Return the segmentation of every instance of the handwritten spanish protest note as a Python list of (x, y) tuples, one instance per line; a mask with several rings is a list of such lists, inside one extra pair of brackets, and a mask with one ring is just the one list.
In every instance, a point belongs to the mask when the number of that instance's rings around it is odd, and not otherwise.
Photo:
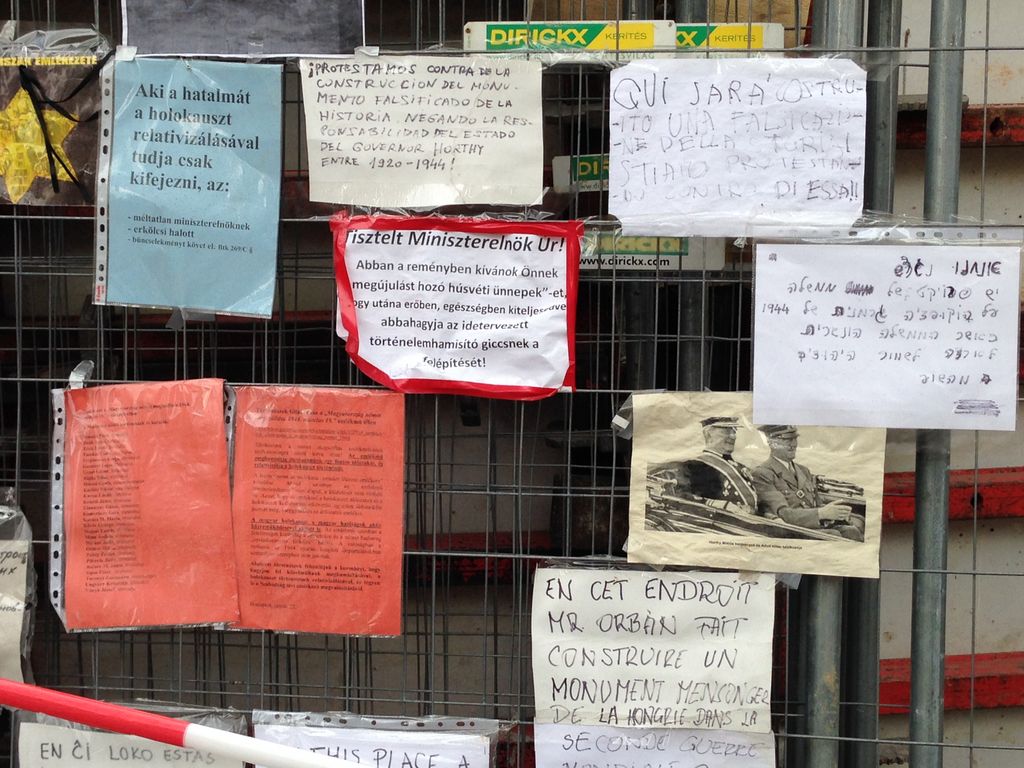
[(42, 768), (72, 765), (94, 768), (179, 768), (199, 765), (208, 768), (242, 768), (243, 763), (207, 751), (173, 746), (135, 736), (86, 730), (74, 727), (45, 723), (22, 723), (18, 730), (18, 764), (24, 768)]
[(290, 725), (270, 725), (257, 723), (254, 727), (255, 738), (346, 760), (350, 763), (371, 768), (489, 768), (491, 737), (479, 732), (438, 731), (428, 732), (423, 729), (415, 731), (380, 730), (365, 728), (318, 727)]
[(642, 727), (724, 729), (765, 733), (770, 730), (769, 715), (772, 634), (774, 615), (774, 577), (762, 574), (746, 579), (732, 573), (676, 572), (542, 568), (535, 573), (532, 615), (533, 667), (537, 723)]
[(755, 422), (915, 428), (1014, 430), (1016, 414), (1019, 306), (1019, 246), (893, 246), (762, 244), (756, 248), (756, 301), (753, 409)]
[(844, 59), (687, 59), (636, 61), (611, 73), (609, 212), (621, 219), (624, 235), (734, 236), (783, 225), (851, 225), (862, 211), (866, 73), (854, 63)]
[(658, 766), (672, 768), (773, 768), (775, 761), (774, 737), (770, 734), (688, 729), (643, 729), (605, 726), (536, 723), (534, 730), (537, 768), (654, 768)]
[(543, 151), (541, 105), (541, 64), (537, 61), (457, 57), (375, 56), (357, 55), (354, 59), (336, 60), (303, 59), (300, 63), (309, 163), (311, 200), (389, 208), (474, 204), (530, 205), (542, 195)]
[(575, 308), (582, 223), (578, 222), (516, 222), (454, 218), (338, 215), (332, 221), (340, 312), (347, 336), (346, 349), (358, 367), (376, 381), (399, 391), (414, 393), (460, 393), (514, 399), (536, 399), (554, 394), (561, 386), (574, 387), (574, 346)]

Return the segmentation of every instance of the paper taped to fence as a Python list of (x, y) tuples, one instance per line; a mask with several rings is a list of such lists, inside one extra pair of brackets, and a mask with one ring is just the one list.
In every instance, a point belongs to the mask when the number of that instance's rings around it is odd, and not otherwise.
[(269, 317), (272, 309), (276, 264), (280, 190), (281, 66), (190, 60), (137, 59), (115, 62), (113, 81), (113, 118), (106, 220), (101, 218), (94, 296), (96, 303), (170, 307)]
[(822, 428), (752, 423), (750, 393), (638, 393), (633, 395), (633, 448), (631, 468), (628, 560), (636, 562), (877, 578), (879, 570), (879, 546), (885, 439), (885, 429)]
[(485, 734), (450, 730), (429, 732), (424, 728), (416, 731), (380, 730), (369, 728), (349, 728), (288, 725), (272, 725), (255, 723), (253, 736), (263, 740), (340, 758), (356, 765), (371, 768), (485, 768), (490, 766), (491, 737)]
[(347, 334), (346, 349), (358, 368), (375, 381), (397, 390), (412, 393), (459, 393), (515, 399), (537, 399), (574, 386), (575, 309), (582, 224), (578, 222), (540, 223), (429, 217), (338, 217), (332, 219), (336, 273), (342, 322)]
[(136, 47), (138, 53), (200, 54), (249, 56), (350, 53), (364, 41), (363, 0), (264, 0), (258, 4), (247, 0), (121, 0), (123, 27), (122, 44)]
[(775, 742), (772, 733), (755, 733), (721, 730), (628, 728), (603, 725), (584, 725), (536, 723), (534, 729), (537, 768), (581, 768), (585, 766), (616, 768), (654, 768), (659, 765), (674, 768), (775, 768)]
[(310, 200), (388, 208), (418, 208), (469, 204), (528, 205), (539, 201), (543, 191), (543, 151), (540, 62), (476, 57), (358, 56), (349, 60), (300, 60), (310, 179)]
[(202, 379), (161, 383), (116, 385), (68, 390), (64, 400), (66, 422), (64, 472), (65, 591), (67, 628), (78, 629), (201, 624), (237, 621), (238, 611), (228, 477), (222, 380)]
[(404, 400), (401, 395), (377, 390), (298, 387), (238, 387), (236, 393), (232, 508), (238, 569), (241, 624), (248, 628), (356, 635), (395, 635), (401, 631), (402, 556), (403, 546)]
[(754, 354), (754, 416), (762, 422), (915, 428), (1014, 430), (1018, 387), (1019, 246), (880, 246), (775, 244), (757, 246)]
[(533, 670), (537, 723), (602, 724), (632, 727), (726, 729), (764, 733), (770, 731), (771, 650), (774, 615), (774, 577), (763, 573), (749, 578), (733, 573), (678, 572), (541, 568), (535, 572), (532, 611)]
[(243, 768), (243, 762), (225, 758), (211, 752), (183, 747), (177, 747), (135, 736), (88, 730), (77, 727), (43, 723), (20, 723), (18, 730), (18, 764), (24, 768), (55, 768), (72, 764), (92, 768), (180, 768), (185, 765), (200, 765), (209, 768)]
[(862, 211), (866, 112), (866, 72), (847, 59), (690, 59), (636, 61), (611, 72), (610, 128), (609, 212), (621, 220), (624, 234), (733, 236), (757, 232), (759, 228), (787, 225), (814, 226), (826, 225), (849, 226)]

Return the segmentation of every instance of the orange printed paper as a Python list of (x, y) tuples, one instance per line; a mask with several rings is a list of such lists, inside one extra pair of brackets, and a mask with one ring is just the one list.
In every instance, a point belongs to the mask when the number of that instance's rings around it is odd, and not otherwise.
[(401, 630), (401, 601), (404, 455), (404, 402), (401, 394), (378, 391), (283, 387), (242, 387), (237, 390), (235, 433), (233, 511), (238, 569), (241, 622), (244, 627), (305, 632), (369, 635), (398, 635)]
[(66, 392), (65, 484), (64, 488), (66, 552), (65, 601), (68, 629), (204, 624), (238, 620), (237, 588), (233, 555), (222, 380), (206, 380), (120, 385), (73, 390)]

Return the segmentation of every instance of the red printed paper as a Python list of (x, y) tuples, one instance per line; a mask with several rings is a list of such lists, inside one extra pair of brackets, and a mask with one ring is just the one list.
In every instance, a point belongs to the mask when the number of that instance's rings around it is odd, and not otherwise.
[(222, 380), (207, 379), (163, 383), (115, 385), (67, 391), (65, 398), (64, 528), (66, 537), (65, 596), (67, 628), (80, 629), (221, 623), (238, 620), (238, 608), (230, 510)]
[(562, 389), (575, 389), (575, 317), (582, 222), (518, 222), (461, 218), (372, 216), (350, 217), (341, 213), (331, 220), (341, 320), (347, 334), (346, 349), (356, 366), (375, 381), (405, 393), (456, 393), (525, 400), (547, 397)]
[(242, 625), (251, 628), (338, 634), (395, 635), (401, 632), (401, 603), (404, 457), (404, 397), (393, 393), (369, 390), (290, 387), (240, 387), (236, 394), (233, 509)]

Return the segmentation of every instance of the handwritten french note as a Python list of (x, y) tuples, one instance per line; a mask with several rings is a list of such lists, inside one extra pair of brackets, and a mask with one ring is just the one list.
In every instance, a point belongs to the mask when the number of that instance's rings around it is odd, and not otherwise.
[(300, 61), (310, 175), (310, 200), (389, 207), (420, 207), (481, 203), (522, 205), (534, 203), (542, 193), (543, 153), (541, 105), (541, 64), (537, 61), (496, 60), (478, 57), (357, 56), (343, 60), (305, 59)]
[(756, 253), (753, 410), (754, 422), (841, 426), (1014, 430), (1017, 395), (1019, 246), (913, 246), (758, 244)]
[(770, 730), (771, 641), (774, 615), (774, 578), (762, 574), (749, 581), (733, 573), (623, 571), (543, 568), (536, 571), (532, 615), (533, 667), (537, 722), (576, 725), (599, 725), (634, 727), (723, 729), (764, 733)]
[(661, 59), (634, 62), (611, 72), (610, 115), (609, 211), (621, 220), (624, 234), (732, 236), (757, 232), (759, 227), (793, 225), (850, 225), (862, 211), (865, 137), (866, 73), (853, 62), (841, 59)]
[(537, 768), (654, 768), (658, 766), (673, 768), (773, 768), (775, 764), (774, 737), (770, 734), (684, 729), (643, 729), (605, 726), (581, 726), (537, 723), (534, 730)]

